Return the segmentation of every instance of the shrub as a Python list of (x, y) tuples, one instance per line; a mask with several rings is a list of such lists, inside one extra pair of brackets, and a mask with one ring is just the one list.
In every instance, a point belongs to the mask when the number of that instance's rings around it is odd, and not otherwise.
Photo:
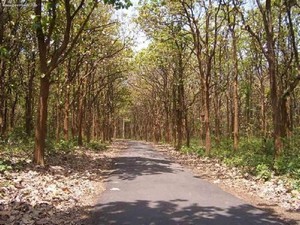
[(4, 161), (0, 160), (0, 172), (4, 172), (8, 170), (11, 170), (12, 168), (12, 166), (11, 166), (9, 161)]
[(56, 141), (51, 139), (47, 139), (46, 141), (46, 145), (47, 153), (51, 155), (52, 154), (58, 153), (58, 152), (62, 153), (66, 153), (67, 154), (73, 151), (75, 146), (76, 146), (76, 142), (73, 140), (64, 140), (62, 139), (57, 142)]
[(268, 165), (264, 164), (260, 164), (256, 166), (256, 176), (261, 179), (265, 180), (265, 181), (270, 179), (272, 175), (272, 173)]
[(95, 141), (91, 141), (91, 142), (85, 144), (85, 148), (86, 147), (94, 151), (103, 151), (107, 149), (107, 145), (104, 143), (99, 142)]
[(204, 147), (200, 146), (196, 144), (191, 144), (191, 146), (190, 147), (184, 146), (182, 147), (180, 151), (187, 154), (189, 153), (193, 153), (199, 156), (203, 156), (205, 154), (205, 150)]
[(291, 183), (292, 188), (296, 190), (299, 190), (300, 192), (300, 179), (296, 180), (293, 180)]
[(77, 145), (76, 144), (73, 140), (60, 140), (59, 142), (55, 143), (54, 147), (56, 147), (54, 148), (60, 151), (62, 151), (66, 153), (69, 153), (75, 149), (73, 148)]

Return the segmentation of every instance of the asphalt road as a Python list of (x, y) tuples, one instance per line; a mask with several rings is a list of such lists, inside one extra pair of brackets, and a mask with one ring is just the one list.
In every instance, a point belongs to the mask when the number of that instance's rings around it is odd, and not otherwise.
[(215, 185), (196, 177), (187, 169), (167, 159), (159, 152), (152, 150), (150, 146), (139, 142), (130, 142), (128, 149), (115, 159), (115, 169), (107, 181), (106, 191), (104, 192), (95, 208), (90, 224), (95, 225), (108, 225), (112, 224), (121, 225), (189, 225), (193, 224), (198, 225), (265, 225), (274, 224), (279, 225), (284, 223), (271, 215), (252, 206), (228, 193), (225, 192)]

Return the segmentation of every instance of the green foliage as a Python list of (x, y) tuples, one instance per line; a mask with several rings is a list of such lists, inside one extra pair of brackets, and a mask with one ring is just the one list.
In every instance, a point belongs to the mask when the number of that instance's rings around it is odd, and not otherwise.
[(244, 160), (243, 157), (239, 156), (235, 157), (224, 158), (223, 161), (226, 165), (233, 167), (244, 166), (245, 162), (244, 164)]
[(284, 151), (282, 156), (274, 162), (274, 168), (276, 173), (280, 175), (282, 175), (286, 174), (293, 178), (298, 179), (300, 179), (300, 140), (298, 131), (295, 128), (295, 132), (293, 136), (285, 139), (284, 142)]
[(7, 170), (11, 170), (12, 168), (12, 166), (11, 166), (9, 161), (5, 160), (6, 161), (0, 160), (0, 171), (1, 173), (7, 171)]
[(296, 190), (299, 190), (300, 192), (300, 179), (296, 179), (298, 180), (293, 180), (291, 183), (292, 188)]
[[(256, 168), (261, 166), (258, 165), (265, 165), (269, 168), (272, 168), (273, 161), (273, 154), (272, 152), (273, 146), (269, 145), (269, 141), (265, 141), (257, 138), (250, 138), (252, 139), (245, 138), (241, 138), (239, 148), (239, 150), (235, 152), (233, 149), (233, 145), (231, 140), (222, 140), (220, 144), (214, 147), (212, 154), (215, 157), (219, 158), (224, 161), (228, 165), (234, 167), (241, 167), (244, 171), (249, 172), (254, 175), (258, 174)], [(265, 154), (269, 152), (271, 154)]]
[(212, 150), (212, 156), (220, 158), (222, 160), (226, 159), (232, 155), (232, 151), (233, 141), (231, 139), (225, 138), (221, 140), (219, 144), (214, 143), (214, 148)]
[(265, 181), (270, 179), (272, 175), (272, 173), (268, 165), (264, 164), (259, 164), (258, 166), (257, 164), (256, 171), (256, 176), (261, 179), (265, 180)]
[(65, 140), (60, 140), (59, 142), (55, 143), (55, 149), (68, 153), (72, 151), (74, 149), (75, 145), (75, 144), (74, 140), (67, 141)]
[(85, 147), (94, 151), (103, 151), (107, 149), (107, 145), (104, 143), (99, 142), (95, 141), (91, 141), (91, 142), (85, 144)]
[(281, 175), (286, 174), (290, 175), (290, 176), (295, 178), (300, 179), (300, 158), (298, 157), (293, 156), (293, 157), (285, 155), (286, 156), (283, 156), (277, 160), (276, 160), (274, 164), (274, 168), (277, 174)]
[(126, 9), (130, 7), (131, 5), (132, 7), (132, 4), (130, 0), (104, 0), (104, 3), (107, 4), (113, 5), (116, 9), (123, 9), (127, 8)]
[[(47, 149), (49, 153), (50, 154), (54, 154), (58, 152), (67, 154), (70, 153), (76, 149), (76, 147), (78, 147), (77, 143), (77, 139), (75, 139), (67, 141), (62, 139), (63, 140), (61, 140), (57, 142), (53, 140), (49, 140), (45, 143), (47, 143)], [(89, 143), (85, 142), (84, 145), (85, 148), (95, 151), (103, 151), (107, 149), (107, 145), (104, 143), (103, 143), (96, 141), (90, 141)]]
[(76, 140), (64, 140), (62, 139), (57, 142), (54, 140), (49, 140), (49, 138), (46, 142), (46, 148), (49, 153), (49, 154), (53, 154), (57, 152), (62, 152), (67, 154), (71, 152), (75, 149), (76, 144)]
[(32, 153), (32, 152), (34, 145), (34, 141), (32, 137), (30, 137), (24, 132), (22, 127), (16, 127), (14, 130), (7, 134), (7, 136), (1, 138), (0, 141), (0, 146), (1, 152), (9, 154), (11, 157), (15, 154), (24, 154), (26, 155)]
[(191, 142), (190, 147), (184, 146), (181, 148), (181, 152), (186, 153), (184, 154), (189, 154), (193, 153), (199, 155), (199, 156), (203, 156), (205, 155), (205, 151), (204, 147), (200, 146), (197, 144), (197, 140), (196, 139), (192, 139)]
[(7, 139), (7, 141), (12, 144), (18, 145), (27, 144), (32, 141), (33, 138), (27, 135), (23, 127), (16, 127), (8, 134)]
[(300, 143), (299, 138), (295, 137), (291, 140), (285, 140), (284, 154), (278, 159), (274, 162), (274, 145), (272, 139), (263, 139), (257, 138), (251, 137), (253, 138), (241, 138), (240, 141), (239, 150), (235, 153), (233, 149), (231, 140), (222, 140), (220, 144), (214, 147), (212, 154), (215, 157), (219, 158), (229, 166), (240, 167), (245, 171), (257, 176), (258, 178), (266, 180), (270, 179), (273, 171), (278, 175), (287, 175), (294, 179), (300, 179), (300, 159), (299, 155), (300, 151)]
[(0, 46), (0, 60), (2, 58), (6, 58), (8, 54), (8, 51), (4, 46)]

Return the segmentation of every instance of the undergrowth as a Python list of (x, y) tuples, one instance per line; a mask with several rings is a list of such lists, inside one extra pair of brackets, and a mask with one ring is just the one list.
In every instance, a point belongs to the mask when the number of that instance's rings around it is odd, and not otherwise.
[[(31, 162), (33, 156), (34, 146), (34, 140), (33, 136), (28, 136), (23, 130), (23, 128), (17, 128), (12, 132), (8, 133), (8, 135), (4, 137), (0, 138), (0, 173), (10, 170), (19, 170)], [(47, 139), (46, 144), (45, 153), (48, 158), (58, 153), (67, 154), (74, 152), (76, 149), (80, 148), (77, 142), (77, 138), (69, 140), (61, 140), (57, 141), (53, 139)], [(99, 151), (103, 151), (107, 149), (107, 143), (103, 143), (99, 141), (91, 141), (89, 142), (84, 142), (82, 148), (87, 149), (98, 152)]]
[[(239, 149), (236, 151), (233, 150), (233, 141), (230, 139), (224, 139), (219, 142), (219, 144), (213, 143), (213, 145), (210, 157), (217, 158), (219, 159), (227, 165), (231, 167), (238, 167), (243, 171), (251, 174), (263, 180), (269, 180), (274, 175), (279, 175), (287, 177), (294, 180), (293, 185), (300, 189), (300, 138), (295, 136), (295, 137), (284, 140), (284, 150), (282, 156), (276, 160), (274, 158), (274, 147), (272, 139), (266, 139), (251, 137), (253, 138), (241, 138), (239, 144)], [(205, 149), (198, 144), (197, 141), (193, 140), (191, 145), (188, 149), (185, 145), (182, 149), (183, 152), (188, 153), (194, 153), (204, 157), (205, 153)]]
[(72, 152), (81, 147), (87, 149), (97, 152), (99, 151), (103, 151), (107, 149), (107, 143), (103, 143), (99, 141), (95, 141), (85, 142), (84, 141), (83, 146), (78, 146), (78, 144), (77, 139), (65, 140), (62, 139), (59, 141), (52, 140), (48, 142), (48, 149), (50, 153), (61, 152), (63, 152), (67, 154)]

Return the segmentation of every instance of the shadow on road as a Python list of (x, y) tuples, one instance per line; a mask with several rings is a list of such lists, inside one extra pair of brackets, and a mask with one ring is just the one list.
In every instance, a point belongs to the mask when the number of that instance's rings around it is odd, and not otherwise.
[(124, 180), (133, 180), (139, 176), (160, 174), (173, 173), (176, 171), (171, 167), (172, 162), (167, 160), (163, 160), (143, 157), (118, 157), (114, 159), (114, 164), (115, 170), (110, 174), (113, 176), (117, 176), (119, 179)]
[[(119, 192), (107, 192), (102, 197), (100, 203), (94, 206), (91, 218), (83, 222), (83, 224), (98, 225), (283, 225), (285, 224), (270, 213), (259, 210), (254, 207), (225, 194), (203, 181), (193, 178), (193, 176), (177, 164), (172, 162), (153, 150), (148, 145), (130, 141), (128, 149), (121, 156), (114, 159), (114, 171), (110, 174), (108, 182), (110, 182), (111, 187), (117, 187)], [(152, 188), (152, 184), (157, 184), (156, 189)], [(140, 182), (144, 182), (142, 186)]]
[(186, 200), (182, 199), (177, 199), (172, 201), (157, 201), (153, 202), (144, 200), (140, 200), (133, 202), (114, 202), (106, 204), (100, 204), (96, 206), (95, 212), (92, 221), (87, 222), (87, 224), (100, 225), (110, 224), (121, 225), (269, 225), (273, 224), (275, 225), (286, 224), (265, 212), (259, 211), (255, 208), (249, 205), (245, 204), (224, 209), (209, 206), (205, 207), (199, 206), (195, 204), (188, 206), (179, 206)]

